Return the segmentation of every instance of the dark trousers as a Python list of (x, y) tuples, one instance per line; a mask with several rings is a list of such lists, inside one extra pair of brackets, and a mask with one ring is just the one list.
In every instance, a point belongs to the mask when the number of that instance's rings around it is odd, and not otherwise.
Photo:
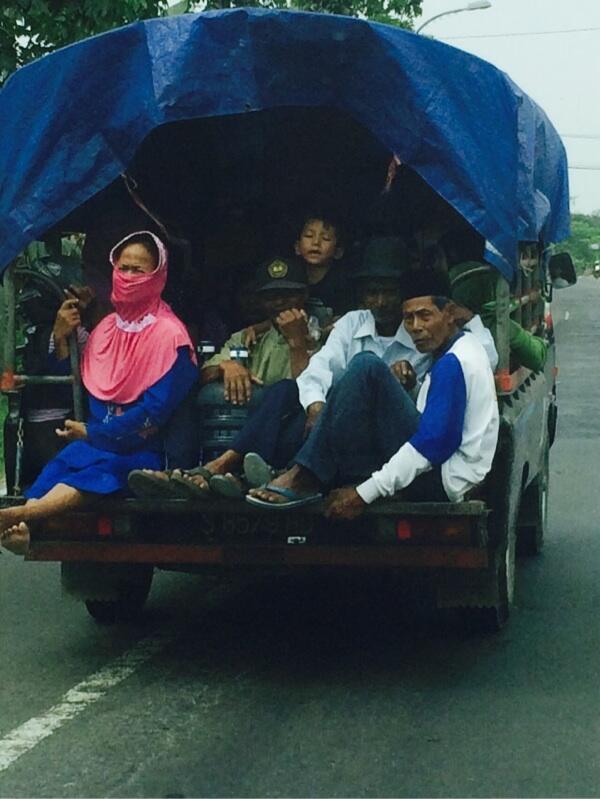
[[(330, 391), (326, 404), (310, 435), (293, 461), (311, 471), (325, 487), (360, 482), (382, 467), (417, 430), (420, 416), (410, 396), (381, 359), (371, 353), (360, 353), (352, 359), (344, 375)], [(416, 500), (449, 501), (442, 487), (440, 471), (438, 467), (415, 480), (403, 496)]]
[(275, 468), (284, 468), (292, 459), (303, 443), (306, 415), (299, 401), (296, 380), (288, 379), (277, 382), (264, 390), (261, 403), (232, 442), (231, 448), (241, 454), (256, 452)]
[(166, 468), (171, 469), (177, 468), (188, 469), (198, 466), (200, 451), (200, 439), (197, 422), (196, 399), (197, 390), (194, 388), (176, 409), (165, 425), (164, 434), (164, 444)]

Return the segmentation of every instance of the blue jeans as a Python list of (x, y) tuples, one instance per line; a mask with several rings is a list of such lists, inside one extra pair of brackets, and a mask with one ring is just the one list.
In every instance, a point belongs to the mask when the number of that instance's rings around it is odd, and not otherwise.
[[(326, 487), (362, 481), (383, 466), (417, 430), (420, 416), (410, 396), (382, 360), (372, 353), (360, 353), (352, 359), (343, 377), (337, 382), (328, 395), (327, 402), (310, 435), (294, 459), (295, 463), (308, 469)], [(428, 499), (447, 502), (438, 468), (415, 480), (409, 493), (415, 500)]]
[(275, 468), (285, 468), (303, 444), (306, 415), (300, 403), (296, 381), (292, 379), (285, 379), (278, 382), (264, 389), (261, 404), (248, 419), (233, 441), (230, 448), (241, 454), (256, 452)]

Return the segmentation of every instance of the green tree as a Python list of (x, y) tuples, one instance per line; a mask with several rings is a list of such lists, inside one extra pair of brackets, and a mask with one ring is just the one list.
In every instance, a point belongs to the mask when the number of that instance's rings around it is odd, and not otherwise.
[(167, 0), (68, 0), (3, 0), (0, 4), (0, 80), (4, 79), (18, 67), (53, 50), (89, 36), (141, 19), (160, 15), (167, 10)]
[(292, 8), (364, 17), (376, 21), (392, 23), (410, 28), (421, 10), (422, 0), (205, 0), (198, 2), (182, 0), (174, 5), (166, 0), (0, 0), (0, 84), (17, 68), (58, 48), (87, 37), (134, 21), (168, 14), (243, 6), (255, 6), (271, 8)]
[(190, 2), (189, 6), (195, 10), (200, 10), (220, 8), (231, 8), (239, 6), (247, 6), (273, 8), (292, 8), (309, 11), (360, 17), (374, 21), (392, 24), (411, 29), (414, 21), (421, 13), (422, 0), (290, 0), (247, 0), (246, 2), (234, 0), (207, 0), (201, 3)]
[(573, 214), (571, 218), (571, 236), (556, 246), (555, 252), (570, 252), (578, 272), (582, 272), (593, 267), (594, 262), (600, 259), (600, 250), (593, 245), (600, 245), (600, 210), (589, 215), (579, 214)]

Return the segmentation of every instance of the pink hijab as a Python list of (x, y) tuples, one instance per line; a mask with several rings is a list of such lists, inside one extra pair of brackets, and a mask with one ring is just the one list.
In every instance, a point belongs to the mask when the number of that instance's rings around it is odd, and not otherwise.
[[(100, 400), (123, 404), (131, 403), (169, 371), (176, 360), (178, 347), (189, 347), (191, 361), (196, 362), (191, 340), (184, 325), (161, 298), (167, 277), (167, 252), (162, 242), (150, 231), (142, 231), (129, 235), (114, 246), (109, 256), (113, 268), (111, 300), (116, 312), (105, 317), (92, 332), (85, 348), (82, 360), (82, 380), (89, 393)], [(115, 253), (126, 241), (142, 233), (151, 236), (159, 251), (159, 264), (153, 272), (140, 275), (129, 275), (115, 268)]]

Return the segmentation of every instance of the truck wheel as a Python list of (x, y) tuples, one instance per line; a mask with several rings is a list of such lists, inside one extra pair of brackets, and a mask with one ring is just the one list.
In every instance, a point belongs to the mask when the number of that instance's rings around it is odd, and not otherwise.
[(121, 580), (115, 585), (116, 599), (85, 599), (85, 605), (90, 615), (100, 624), (108, 625), (123, 622), (133, 621), (139, 618), (150, 591), (153, 574), (153, 567), (146, 567), (136, 570), (135, 580)]
[(547, 444), (545, 451), (541, 470), (536, 477), (527, 488), (523, 495), (519, 511), (517, 535), (517, 551), (519, 555), (532, 556), (541, 553), (547, 528), (549, 467), (549, 448)]
[(548, 430), (549, 446), (551, 447), (555, 441), (557, 426), (558, 409), (555, 396), (553, 401), (550, 405), (548, 413)]

